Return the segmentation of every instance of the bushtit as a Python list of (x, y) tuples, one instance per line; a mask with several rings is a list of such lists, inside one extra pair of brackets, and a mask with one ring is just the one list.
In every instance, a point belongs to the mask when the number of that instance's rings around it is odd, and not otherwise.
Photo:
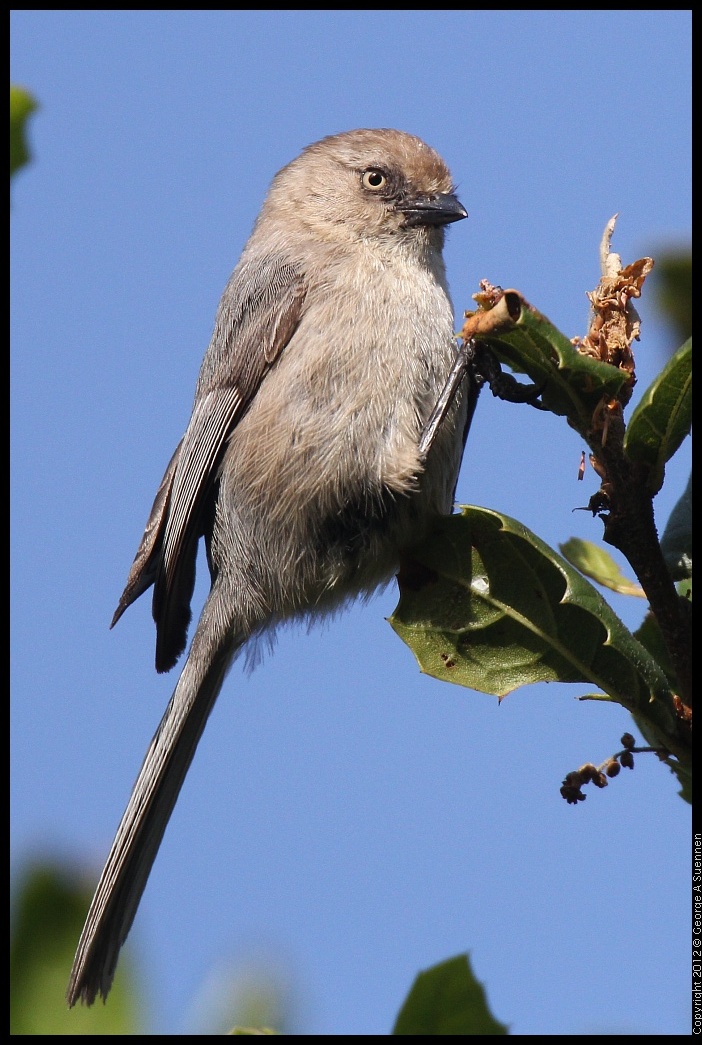
[(204, 727), (234, 656), (248, 643), (286, 620), (317, 617), (387, 582), (397, 570), (401, 553), (421, 540), (433, 516), (450, 513), (462, 454), (466, 409), (466, 394), (458, 394), (425, 456), (419, 449), (420, 437), (454, 362), (453, 315), (442, 256), (444, 225), (466, 217), (445, 164), (434, 150), (410, 134), (388, 129), (351, 131), (316, 142), (277, 174), (239, 262), (224, 291), (199, 376), (190, 423), (165, 472), (114, 619), (153, 584), (157, 671), (171, 670), (186, 646), (199, 538), (204, 537), (212, 585), (174, 693), (147, 752), (91, 904), (75, 958), (67, 994), (69, 1004), (106, 996), (166, 827)]

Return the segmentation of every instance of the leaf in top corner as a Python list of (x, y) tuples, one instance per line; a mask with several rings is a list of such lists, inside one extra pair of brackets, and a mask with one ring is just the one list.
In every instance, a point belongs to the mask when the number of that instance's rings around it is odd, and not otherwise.
[(37, 104), (31, 94), (22, 87), (10, 84), (10, 177), (30, 160), (30, 151), (27, 143), (26, 134), (27, 123), (30, 116), (37, 108)]

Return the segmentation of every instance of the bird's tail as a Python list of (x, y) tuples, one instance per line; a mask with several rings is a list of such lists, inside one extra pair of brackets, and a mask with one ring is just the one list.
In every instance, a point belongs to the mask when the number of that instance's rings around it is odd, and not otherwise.
[(202, 619), (177, 685), (147, 752), (94, 894), (76, 952), (67, 991), (68, 1006), (73, 1006), (79, 999), (90, 1006), (99, 993), (105, 999), (111, 987), (120, 950), (129, 932), (166, 828), (208, 717), (218, 695), (233, 656), (244, 640), (223, 633), (213, 648), (211, 629), (202, 628)]

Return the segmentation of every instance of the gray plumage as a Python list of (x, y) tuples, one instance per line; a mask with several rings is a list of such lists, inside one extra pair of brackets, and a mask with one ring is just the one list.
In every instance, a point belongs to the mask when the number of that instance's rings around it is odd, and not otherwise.
[(401, 552), (421, 540), (433, 516), (450, 513), (462, 451), (466, 404), (459, 394), (424, 461), (417, 450), (421, 434), (454, 361), (453, 316), (442, 256), (444, 225), (467, 215), (455, 196), (448, 169), (435, 151), (415, 137), (395, 130), (359, 130), (326, 138), (310, 147), (276, 175), (250, 238), (221, 298), (212, 338), (200, 371), (191, 419), (161, 483), (113, 623), (135, 599), (153, 584), (157, 671), (169, 671), (185, 648), (199, 539), (205, 537), (212, 585), (174, 694), (148, 750), (94, 896), (76, 954), (67, 994), (69, 1004), (107, 996), (117, 963), (170, 816), (208, 716), (234, 656), (247, 642), (288, 619), (320, 615), (384, 584), (396, 573)]

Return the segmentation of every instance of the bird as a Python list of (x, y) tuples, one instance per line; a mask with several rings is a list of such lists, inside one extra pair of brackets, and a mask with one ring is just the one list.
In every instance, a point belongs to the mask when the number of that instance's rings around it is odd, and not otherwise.
[(443, 158), (422, 139), (400, 130), (363, 128), (328, 136), (310, 145), (275, 175), (249, 238), (222, 295), (197, 382), (191, 417), (162, 479), (111, 627), (137, 598), (153, 586), (152, 610), (156, 628), (155, 665), (158, 673), (171, 670), (187, 647), (198, 544), (204, 540), (211, 584), (177, 684), (144, 759), (91, 902), (66, 989), (68, 1005), (105, 999), (170, 817), (211, 710), (235, 657), (290, 620), (316, 621), (392, 581), (403, 555), (423, 540), (437, 517), (451, 513), (469, 413), (465, 389), (459, 389), (428, 449), (420, 451), (420, 439), (455, 361), (454, 317), (442, 252), (446, 226), (467, 217)]

